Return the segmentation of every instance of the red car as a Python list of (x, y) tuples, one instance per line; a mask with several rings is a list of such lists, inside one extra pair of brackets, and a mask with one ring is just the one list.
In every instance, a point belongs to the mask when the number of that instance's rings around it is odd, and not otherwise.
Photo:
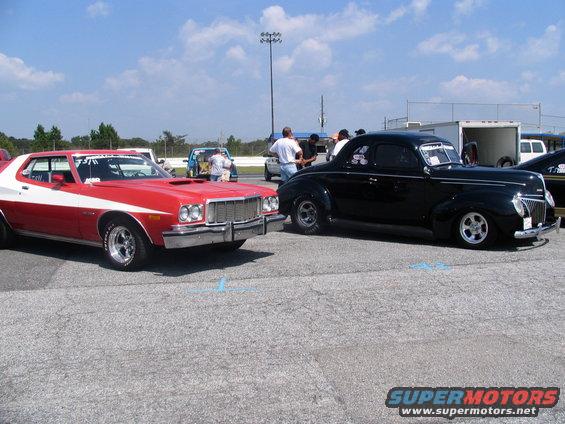
[(218, 183), (186, 178), (173, 178), (152, 161), (137, 152), (99, 151), (63, 151), (36, 153), (15, 157), (0, 173), (0, 248), (8, 247), (16, 235), (33, 236), (103, 247), (109, 263), (116, 269), (127, 270), (138, 268), (146, 262), (154, 246), (170, 249), (212, 244), (223, 250), (236, 250), (249, 238), (282, 229), (285, 216), (278, 214), (278, 198), (274, 190), (258, 186), (234, 183)]

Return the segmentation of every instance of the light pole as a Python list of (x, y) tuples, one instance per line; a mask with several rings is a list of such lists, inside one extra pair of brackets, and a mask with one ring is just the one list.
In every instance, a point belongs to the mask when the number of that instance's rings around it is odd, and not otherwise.
[(270, 63), (270, 83), (271, 105), (271, 123), (272, 135), (274, 138), (274, 113), (273, 90), (273, 78), (272, 55), (272, 43), (282, 43), (281, 33), (275, 32), (270, 33), (268, 32), (262, 32), (261, 34), (260, 43), (262, 44), (269, 43)]

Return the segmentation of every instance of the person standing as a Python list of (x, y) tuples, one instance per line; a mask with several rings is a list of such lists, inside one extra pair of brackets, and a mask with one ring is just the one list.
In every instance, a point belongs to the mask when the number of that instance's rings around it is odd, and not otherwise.
[(210, 181), (219, 181), (222, 176), (223, 172), (231, 167), (231, 162), (222, 154), (220, 149), (216, 148), (213, 155), (208, 159), (210, 166)]
[[(284, 184), (292, 175), (297, 172), (297, 161), (300, 165), (302, 161), (303, 153), (296, 140), (295, 140), (290, 127), (284, 127), (282, 131), (283, 137), (275, 141), (275, 142), (269, 150), (273, 154), (279, 159), (281, 174), (281, 178)], [(298, 162), (296, 158), (298, 155)]]
[(361, 128), (356, 131), (355, 132), (356, 136), (358, 136), (366, 134), (366, 130)]
[(311, 166), (313, 162), (317, 159), (317, 148), (316, 144), (319, 140), (319, 135), (314, 133), (310, 135), (308, 140), (300, 142), (299, 145), (303, 152), (303, 159), (302, 163), (297, 165), (297, 168), (300, 169)]
[(346, 145), (349, 140), (349, 134), (347, 130), (343, 129), (339, 131), (338, 136), (338, 141), (335, 146), (334, 150), (333, 150), (331, 159), (333, 160), (338, 154), (341, 149)]

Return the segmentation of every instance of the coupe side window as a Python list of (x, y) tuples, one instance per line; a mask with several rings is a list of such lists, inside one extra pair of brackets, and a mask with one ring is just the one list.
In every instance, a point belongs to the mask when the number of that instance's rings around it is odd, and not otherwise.
[(389, 144), (382, 144), (377, 147), (375, 154), (375, 166), (379, 168), (388, 169), (403, 169), (408, 170), (419, 169), (418, 160), (412, 151), (407, 147)]
[(358, 147), (353, 151), (348, 160), (347, 164), (353, 165), (364, 166), (368, 165), (369, 161), (369, 145), (364, 145)]
[(51, 183), (52, 175), (55, 173), (63, 175), (67, 183), (75, 183), (71, 170), (70, 165), (66, 157), (42, 157), (40, 158), (36, 158), (31, 160), (27, 167), (23, 170), (22, 175), (27, 178), (40, 182)]

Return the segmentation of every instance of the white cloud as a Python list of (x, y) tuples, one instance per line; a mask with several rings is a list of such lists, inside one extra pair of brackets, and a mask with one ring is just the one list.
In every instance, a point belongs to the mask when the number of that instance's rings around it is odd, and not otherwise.
[(106, 78), (105, 83), (105, 87), (113, 90), (118, 91), (123, 89), (127, 89), (134, 88), (140, 85), (139, 71), (130, 69), (124, 71), (119, 75)]
[(540, 61), (545, 60), (557, 55), (559, 51), (561, 36), (561, 29), (556, 25), (549, 25), (541, 36), (537, 38), (533, 37), (528, 38), (526, 45), (523, 50), (523, 55), (526, 60), (531, 61)]
[(432, 0), (411, 0), (413, 1), (406, 5), (402, 5), (390, 12), (385, 21), (388, 24), (392, 23), (399, 19), (400, 19), (409, 14), (413, 15), (415, 19), (421, 18), (426, 12)]
[(109, 15), (110, 11), (110, 7), (109, 4), (103, 1), (96, 1), (96, 2), (89, 5), (86, 9), (87, 12), (90, 17), (93, 18), (101, 16), (105, 16)]
[(99, 103), (100, 101), (98, 94), (94, 93), (71, 92), (71, 93), (62, 95), (58, 98), (61, 103), (72, 104), (84, 104), (82, 105), (90, 104)]
[(64, 74), (51, 71), (40, 71), (26, 65), (22, 59), (15, 57), (8, 57), (0, 52), (0, 81), (13, 85), (21, 89), (31, 90), (49, 87), (55, 83), (62, 82), (64, 79)]
[(565, 69), (561, 70), (560, 70), (558, 74), (556, 76), (551, 79), (551, 84), (554, 85), (558, 86), (565, 85)]
[(488, 53), (493, 54), (503, 49), (509, 48), (509, 42), (502, 40), (497, 37), (493, 35), (488, 31), (481, 31), (477, 36), (477, 38), (483, 41), (485, 45), (486, 49)]
[(515, 84), (506, 81), (502, 81), (486, 79), (479, 79), (469, 78), (463, 75), (459, 75), (449, 81), (443, 82), (439, 85), (443, 93), (450, 96), (453, 99), (469, 101), (481, 101), (502, 102), (512, 100), (517, 97), (517, 89)]
[(464, 16), (472, 14), (476, 9), (484, 5), (484, 0), (457, 0), (454, 5), (454, 12), (456, 16)]
[(416, 50), (421, 54), (427, 55), (440, 54), (444, 54), (448, 55), (457, 62), (463, 62), (477, 60), (480, 56), (478, 44), (465, 44), (467, 37), (463, 34), (455, 32), (448, 33), (439, 33), (419, 43)]
[(281, 57), (276, 61), (275, 66), (284, 72), (287, 72), (293, 68), (296, 67), (304, 69), (311, 69), (313, 62), (318, 70), (328, 67), (331, 63), (332, 59), (332, 51), (329, 45), (314, 38), (310, 38), (305, 40), (295, 48), (290, 56), (286, 55)]
[(238, 62), (242, 62), (246, 61), (247, 57), (247, 55), (245, 51), (241, 45), (237, 45), (232, 47), (226, 52), (226, 57), (233, 60)]

